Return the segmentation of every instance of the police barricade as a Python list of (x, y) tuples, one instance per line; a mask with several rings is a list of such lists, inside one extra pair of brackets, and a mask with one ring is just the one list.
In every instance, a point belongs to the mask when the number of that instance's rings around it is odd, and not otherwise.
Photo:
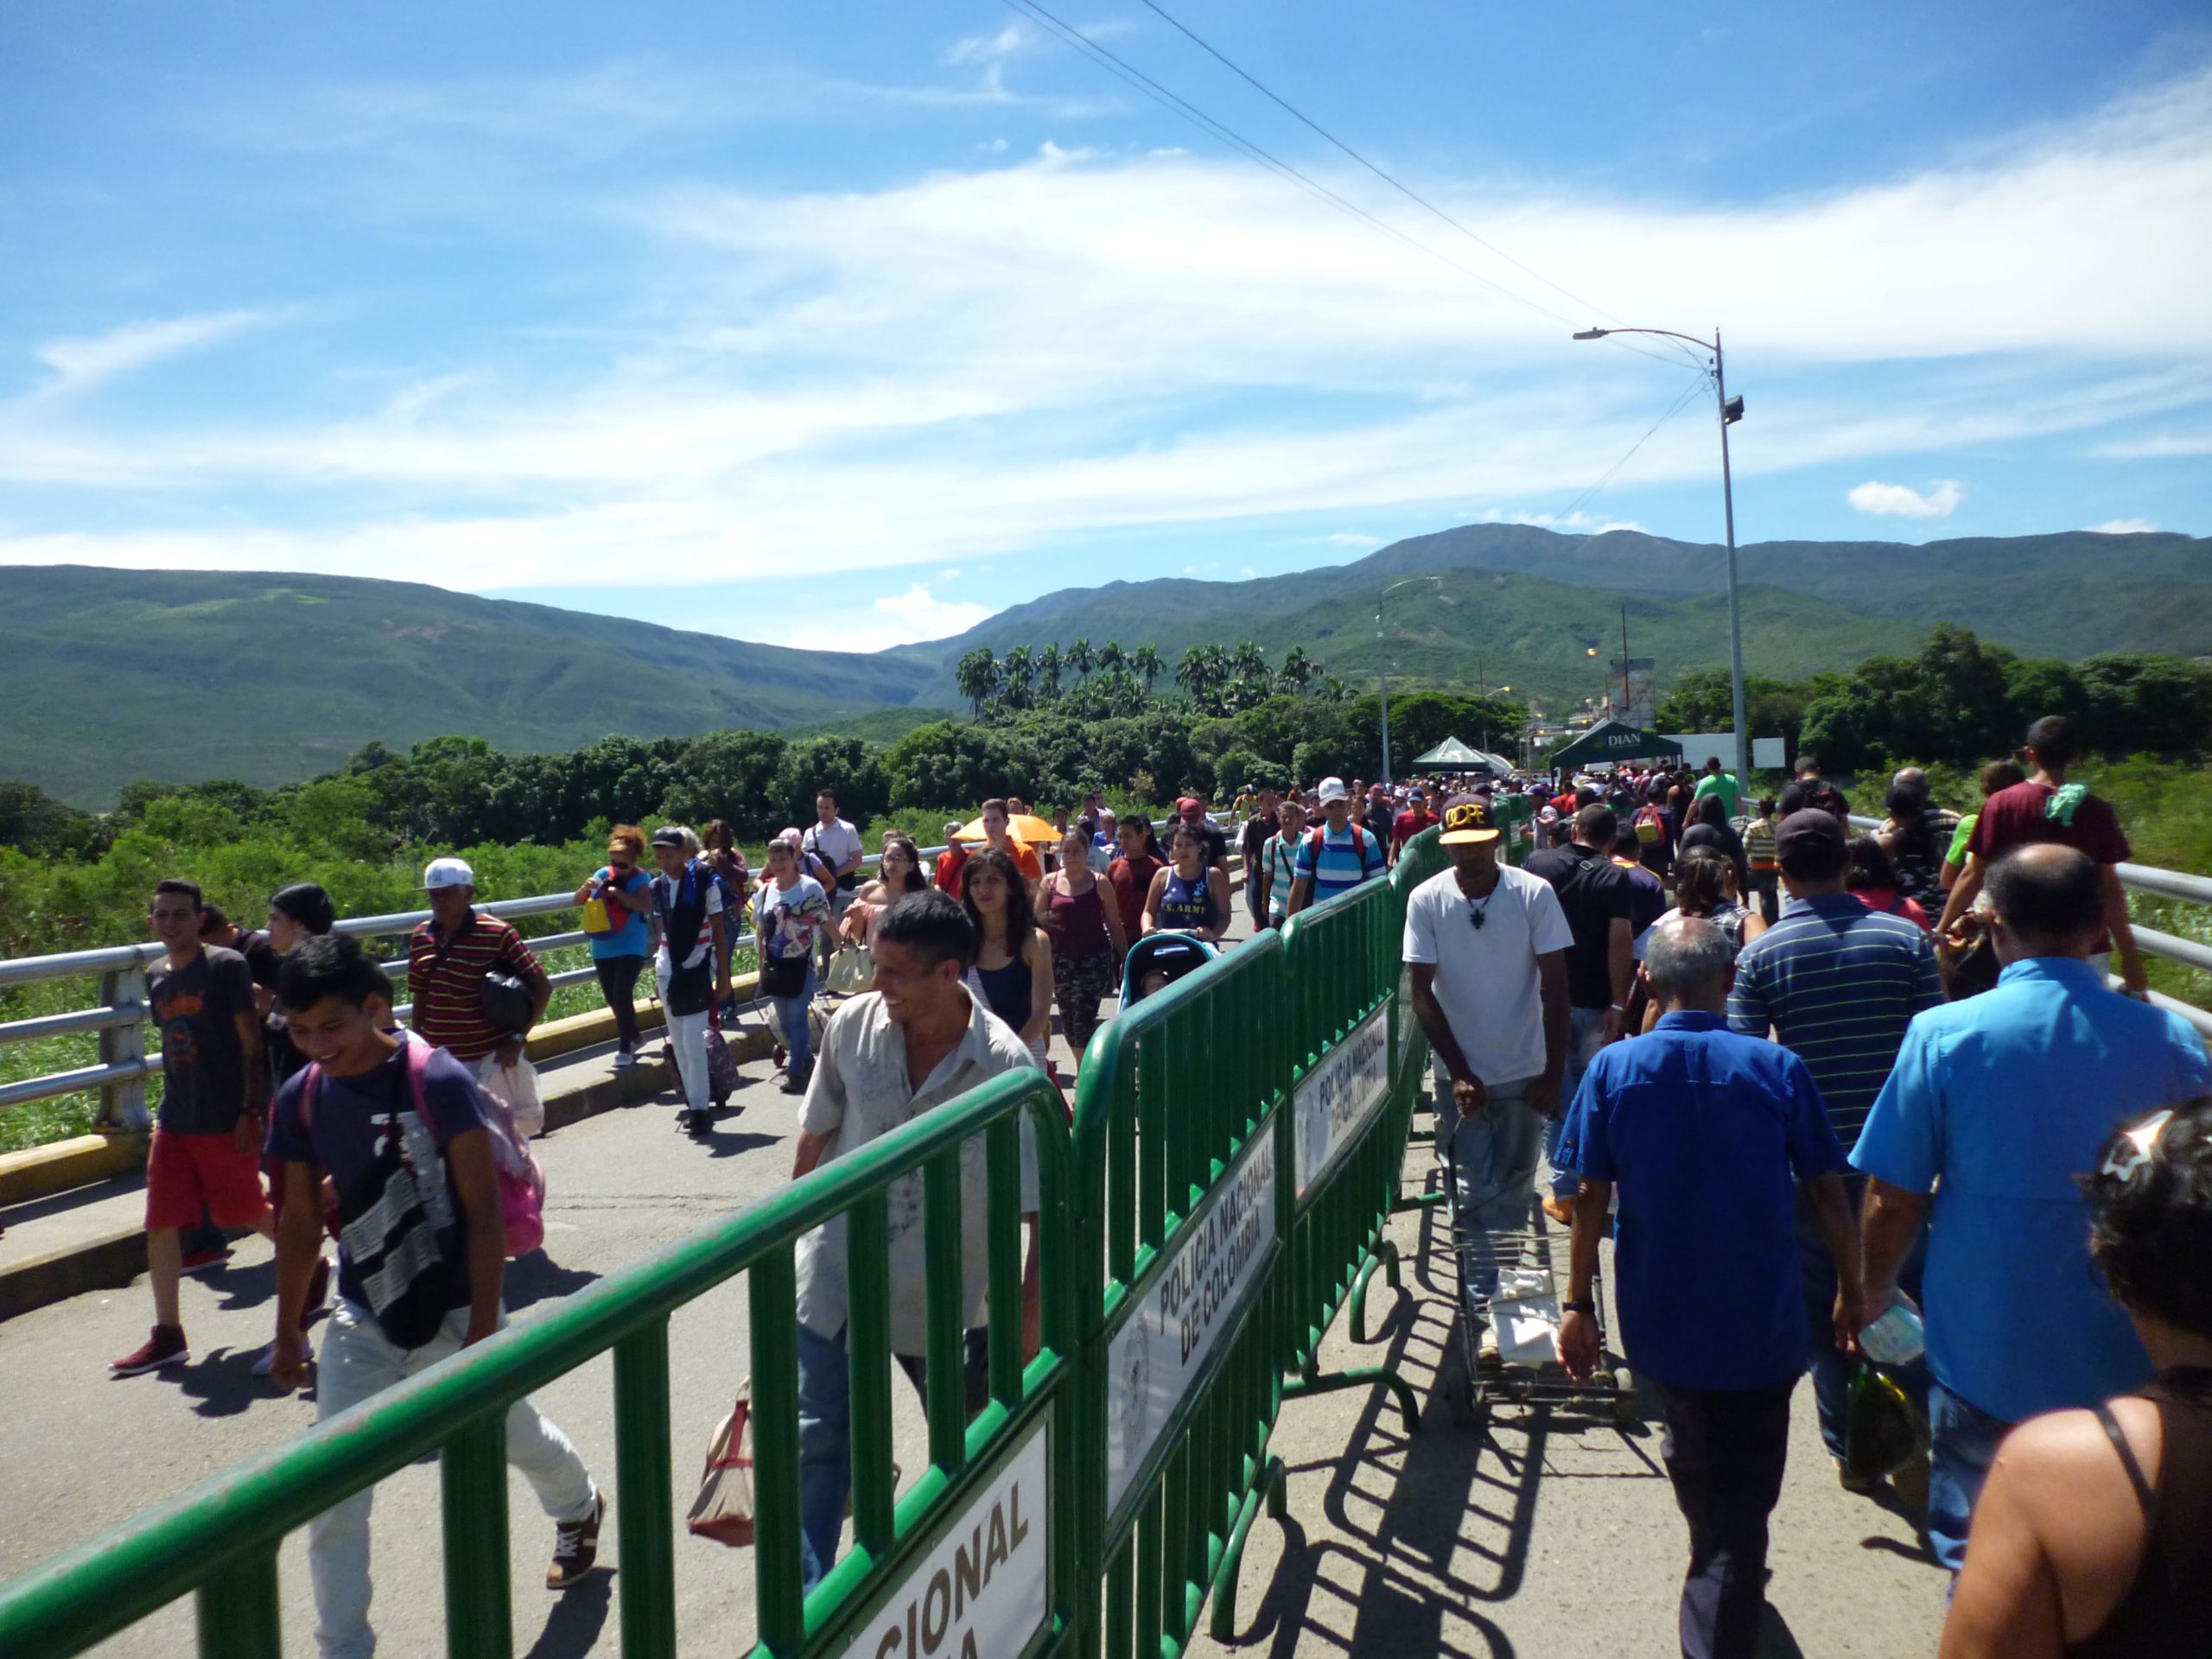
[[(0, 1656), (53, 1659), (78, 1653), (187, 1593), (195, 1593), (201, 1659), (274, 1659), (280, 1649), (277, 1550), (285, 1535), (344, 1497), (434, 1452), (441, 1457), (448, 1654), (510, 1659), (513, 1650), (503, 1416), (512, 1402), (613, 1350), (621, 1650), (633, 1659), (662, 1659), (677, 1649), (669, 1397), (669, 1321), (673, 1312), (740, 1273), (748, 1274), (755, 1454), (757, 1656), (784, 1659), (847, 1649), (874, 1659), (1012, 1659), (1085, 1651), (1076, 1507), (1084, 1419), (1068, 1228), (1052, 1224), (1071, 1201), (1065, 1107), (1041, 1074), (1004, 1076), (822, 1167), (778, 1196), (604, 1281), (0, 1589)], [(855, 1547), (810, 1593), (802, 1596), (795, 1249), (804, 1233), (841, 1217), (848, 1230)], [(894, 1185), (920, 1182), (925, 1255), (929, 1465), (894, 1502), (892, 1453), (889, 1249)], [(988, 1401), (971, 1420), (965, 1398), (961, 1214), (964, 1143), (981, 1136), (986, 1183)], [(1025, 1118), (1034, 1132), (1042, 1228), (1039, 1357), (1022, 1363), (1020, 1141)]]
[(1096, 1621), (1096, 1651), (1118, 1659), (1177, 1653), (1189, 1639), (1208, 1594), (1234, 1581), (1245, 1535), (1264, 1495), (1280, 1503), (1281, 1465), (1268, 1455), (1268, 1437), (1281, 1400), (1282, 1278), (1274, 1269), (1289, 1227), (1288, 1008), (1282, 939), (1266, 932), (1114, 1019), (1091, 1042), (1077, 1084), (1073, 1164), (1079, 1214), (1076, 1287), (1095, 1421), (1087, 1426), (1084, 1511), (1094, 1540), (1085, 1618)]
[(1433, 829), (1409, 842), (1388, 882), (1370, 882), (1290, 920), (1283, 931), (1294, 1013), (1292, 1060), (1294, 1217), (1286, 1262), (1289, 1320), (1283, 1366), (1295, 1376), (1284, 1389), (1288, 1397), (1368, 1384), (1387, 1387), (1396, 1399), (1408, 1434), (1417, 1429), (1418, 1403), (1410, 1384), (1387, 1367), (1360, 1367), (1326, 1375), (1319, 1371), (1319, 1344), (1349, 1296), (1353, 1340), (1364, 1341), (1364, 1296), (1370, 1276), (1382, 1267), (1394, 1288), (1399, 1284), (1397, 1251), (1383, 1230), (1401, 1193), (1402, 1173), (1427, 1044), (1399, 994), (1406, 895), (1446, 863)]

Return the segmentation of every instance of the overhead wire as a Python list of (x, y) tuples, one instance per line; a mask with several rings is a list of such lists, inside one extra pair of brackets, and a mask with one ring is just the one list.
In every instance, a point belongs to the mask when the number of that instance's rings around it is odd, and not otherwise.
[[(1391, 225), (1330, 188), (1169, 89), (1035, 0), (1002, 0), (1009, 9), (1041, 23), (1066, 43), (1224, 144), (1408, 249), (1431, 257), (1537, 315), (1573, 328), (1575, 320), (1489, 277)], [(1662, 363), (1675, 360), (1622, 340), (1622, 346)]]
[(1583, 491), (1559, 517), (1560, 523), (1572, 518), (1590, 499), (1605, 488), (1645, 443), (1688, 405), (1693, 398), (1713, 383), (1711, 370), (1701, 365), (1674, 402), (1597, 480)]
[[(1478, 245), (1565, 298), (1607, 320), (1625, 326), (1624, 320), (1555, 282), (1510, 253), (1393, 175), (1274, 91), (1179, 20), (1154, 0), (1141, 0), (1144, 5), (1211, 57), (1355, 162)], [(1656, 355), (1622, 340), (1613, 342), (1648, 356)]]

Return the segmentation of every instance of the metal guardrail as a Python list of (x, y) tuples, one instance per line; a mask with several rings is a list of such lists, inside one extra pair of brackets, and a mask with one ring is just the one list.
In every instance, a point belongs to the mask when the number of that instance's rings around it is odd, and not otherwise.
[[(104, 1097), (95, 1122), (143, 1133), (150, 1123), (143, 1082), (162, 1071), (159, 1053), (148, 1054), (143, 1033), (151, 1016), (144, 971), (166, 954), (159, 942), (146, 943), (0, 961), (0, 988), (59, 980), (98, 977), (98, 1004), (89, 1008), (0, 1023), (0, 1045), (95, 1033), (100, 1040), (98, 1063), (0, 1085), (0, 1109), (70, 1094), (97, 1091)], [(407, 934), (432, 914), (423, 910), (340, 919), (334, 931), (364, 939)], [(480, 903), (478, 909), (510, 921), (578, 909), (570, 892)], [(582, 946), (589, 936), (574, 931), (532, 938), (528, 942), (536, 952)], [(555, 988), (594, 980), (594, 970), (588, 966), (549, 975)], [(404, 977), (404, 958), (383, 964), (388, 973)], [(926, 861), (947, 849), (940, 844), (918, 849)], [(863, 855), (863, 870), (880, 866), (880, 853)], [(396, 1005), (394, 1016), (404, 1020), (411, 1012), (411, 1002)], [(736, 949), (753, 945), (755, 936), (744, 932), (735, 941)]]

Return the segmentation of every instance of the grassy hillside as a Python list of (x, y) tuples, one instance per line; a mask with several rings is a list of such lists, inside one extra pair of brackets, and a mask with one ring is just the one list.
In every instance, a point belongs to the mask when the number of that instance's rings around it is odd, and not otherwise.
[(130, 779), (193, 780), (225, 776), (269, 785), (327, 771), (372, 737), (398, 747), (444, 732), (484, 736), (503, 750), (557, 752), (615, 733), (645, 736), (816, 722), (912, 700), (928, 671), (896, 658), (787, 650), (536, 605), (490, 601), (420, 585), (327, 577), (22, 568), (0, 570), (0, 699), (13, 713), (0, 732), (0, 776), (23, 777), (76, 804), (103, 807)]

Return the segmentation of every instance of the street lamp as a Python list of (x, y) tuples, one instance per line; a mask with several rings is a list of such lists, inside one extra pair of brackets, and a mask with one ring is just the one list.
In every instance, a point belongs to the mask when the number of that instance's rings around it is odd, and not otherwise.
[(1732, 496), (1727, 427), (1744, 417), (1744, 401), (1740, 396), (1731, 398), (1726, 391), (1725, 369), (1719, 330), (1710, 340), (1668, 330), (1631, 327), (1592, 328), (1576, 332), (1572, 338), (1580, 340), (1599, 340), (1615, 334), (1653, 334), (1682, 340), (1711, 352), (1719, 421), (1727, 555), (1726, 573), (1732, 655), (1732, 702), (1736, 753), (1736, 776), (1740, 785), (1749, 787), (1749, 755), (1741, 635), (1737, 551), (1733, 528)]
[(1387, 790), (1392, 784), (1388, 707), (1387, 652), (1383, 626), (1384, 602), (1389, 594), (1405, 587), (1425, 582), (1442, 584), (1441, 576), (1428, 575), (1410, 577), (1385, 588), (1378, 595), (1376, 615), (1382, 781)]

